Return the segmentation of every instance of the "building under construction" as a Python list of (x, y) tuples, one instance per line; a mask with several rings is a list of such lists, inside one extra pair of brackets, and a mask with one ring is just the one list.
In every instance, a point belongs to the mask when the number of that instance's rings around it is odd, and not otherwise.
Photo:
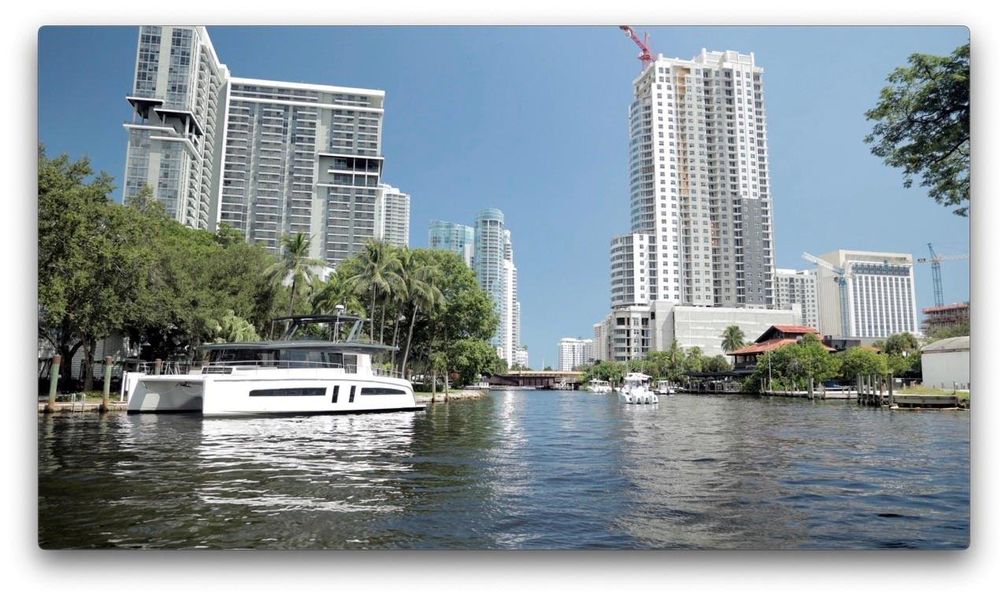
[(938, 328), (952, 327), (964, 325), (968, 327), (970, 319), (970, 310), (968, 302), (931, 307), (923, 309), (924, 317), (923, 328), (925, 335), (932, 335)]

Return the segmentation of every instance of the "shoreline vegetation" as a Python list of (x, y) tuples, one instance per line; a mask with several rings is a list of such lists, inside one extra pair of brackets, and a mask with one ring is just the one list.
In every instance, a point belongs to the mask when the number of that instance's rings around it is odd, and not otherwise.
[[(113, 178), (105, 173), (95, 175), (87, 158), (73, 161), (65, 155), (50, 159), (41, 144), (38, 151), (38, 334), (40, 344), (62, 357), (58, 382), (60, 393), (95, 390), (94, 370), (86, 368), (80, 381), (72, 380), (71, 357), (83, 350), (85, 365), (96, 365), (98, 342), (116, 334), (129, 338), (133, 360), (191, 362), (203, 359), (200, 347), (207, 343), (255, 341), (280, 336), (273, 319), (294, 314), (352, 314), (369, 320), (362, 333), (365, 340), (394, 348), (375, 357), (375, 367), (405, 378), (437, 387), (462, 387), (476, 382), (480, 375), (506, 372), (506, 365), (489, 343), (498, 325), (493, 302), (460, 256), (445, 250), (400, 248), (373, 239), (334, 269), (326, 269), (324, 261), (309, 256), (312, 239), (302, 232), (281, 238), (274, 249), (249, 242), (241, 231), (222, 225), (215, 233), (187, 227), (171, 217), (148, 186), (122, 204), (112, 200)], [(48, 387), (49, 367), (40, 363), (40, 392)], [(306, 327), (304, 336), (326, 334)]]
[[(894, 334), (869, 346), (852, 347), (838, 352), (831, 352), (815, 334), (807, 334), (795, 343), (788, 344), (760, 355), (751, 374), (741, 379), (740, 392), (753, 394), (805, 390), (830, 382), (854, 386), (859, 378), (892, 376), (918, 381), (921, 376), (921, 346), (940, 338), (969, 334), (968, 328), (947, 328), (930, 335), (923, 343), (911, 333)], [(733, 366), (722, 356), (706, 356), (698, 346), (684, 350), (674, 340), (669, 350), (648, 352), (645, 357), (626, 361), (598, 361), (582, 368), (582, 384), (596, 378), (618, 385), (628, 372), (639, 372), (650, 376), (653, 381), (666, 380), (680, 386), (697, 377), (730, 377)], [(722, 335), (722, 348), (726, 353), (747, 345), (738, 326), (728, 325)], [(899, 391), (906, 394), (953, 396), (953, 391), (937, 390), (916, 385)], [(954, 394), (968, 399), (969, 391), (959, 391)]]

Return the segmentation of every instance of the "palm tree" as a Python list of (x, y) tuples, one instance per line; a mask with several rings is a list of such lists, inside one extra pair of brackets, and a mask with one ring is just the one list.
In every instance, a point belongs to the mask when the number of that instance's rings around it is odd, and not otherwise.
[(404, 278), (405, 301), (413, 306), (405, 349), (402, 356), (401, 371), (401, 377), (405, 377), (407, 363), (417, 315), (421, 311), (425, 314), (431, 314), (445, 303), (444, 295), (435, 283), (437, 272), (432, 266), (421, 262), (415, 254), (410, 253), (405, 256), (403, 272)]
[(311, 267), (325, 265), (323, 260), (309, 257), (310, 243), (310, 237), (301, 231), (293, 235), (285, 235), (282, 242), (283, 258), (279, 261), (268, 267), (265, 274), (273, 281), (285, 285), (287, 280), (291, 281), (291, 291), (288, 314), (293, 314), (294, 301), (299, 282), (310, 283), (314, 275)]
[(744, 336), (743, 332), (738, 326), (733, 324), (726, 327), (722, 335), (722, 340), (721, 347), (723, 351), (727, 353), (739, 349), (745, 345)]
[(364, 310), (358, 296), (358, 288), (352, 278), (341, 274), (337, 272), (332, 274), (312, 296), (310, 300), (314, 312), (321, 314), (331, 314), (335, 312), (337, 306), (343, 306), (346, 313), (353, 314), (363, 314)]
[(355, 282), (363, 288), (371, 290), (370, 325), (370, 338), (374, 340), (374, 330), (375, 310), (379, 295), (383, 294), (383, 312), (388, 297), (394, 289), (402, 284), (395, 272), (397, 259), (391, 250), (391, 246), (375, 239), (370, 239), (366, 244), (363, 254), (363, 265), (361, 269), (354, 277)]

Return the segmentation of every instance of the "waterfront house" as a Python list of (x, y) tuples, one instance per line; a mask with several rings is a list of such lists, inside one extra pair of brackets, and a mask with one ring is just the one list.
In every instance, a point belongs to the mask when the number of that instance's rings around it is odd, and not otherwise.
[[(727, 353), (733, 358), (736, 370), (752, 371), (758, 362), (759, 356), (768, 352), (790, 344), (796, 343), (807, 334), (814, 334), (822, 343), (823, 337), (816, 329), (807, 326), (778, 324), (770, 327), (751, 344)], [(831, 353), (835, 350), (824, 343)]]

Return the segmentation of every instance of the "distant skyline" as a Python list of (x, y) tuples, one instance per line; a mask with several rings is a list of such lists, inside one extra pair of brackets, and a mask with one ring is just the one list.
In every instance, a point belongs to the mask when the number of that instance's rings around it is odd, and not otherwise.
[[(605, 317), (609, 306), (608, 240), (628, 228), (628, 113), (633, 81), (640, 69), (634, 45), (615, 27), (209, 27), (217, 55), (232, 71), (246, 77), (382, 89), (387, 92), (382, 151), (387, 160), (383, 180), (412, 196), (410, 246), (425, 247), (430, 220), (469, 223), (480, 208), (499, 207), (513, 236), (515, 262), (521, 274), (522, 342), (528, 345), (530, 366), (553, 365), (561, 337), (591, 337), (593, 323)], [(871, 155), (863, 140), (870, 127), (863, 114), (875, 104), (887, 74), (914, 52), (946, 54), (969, 39), (964, 27), (646, 27), (654, 52), (689, 59), (703, 49), (753, 52), (766, 74), (769, 156), (777, 266), (804, 269), (803, 250), (819, 255), (837, 249), (907, 252), (923, 258), (931, 241), (940, 254), (969, 252), (969, 221), (934, 203), (922, 187), (902, 188), (901, 173)], [(45, 27), (39, 31), (39, 140), (50, 154), (86, 155), (121, 186), (127, 138), (121, 124), (131, 115), (125, 99), (132, 81), (137, 39), (136, 27)], [(944, 297), (948, 303), (969, 300), (968, 261), (943, 264)], [(930, 266), (921, 264), (915, 271), (918, 308), (933, 305)]]

